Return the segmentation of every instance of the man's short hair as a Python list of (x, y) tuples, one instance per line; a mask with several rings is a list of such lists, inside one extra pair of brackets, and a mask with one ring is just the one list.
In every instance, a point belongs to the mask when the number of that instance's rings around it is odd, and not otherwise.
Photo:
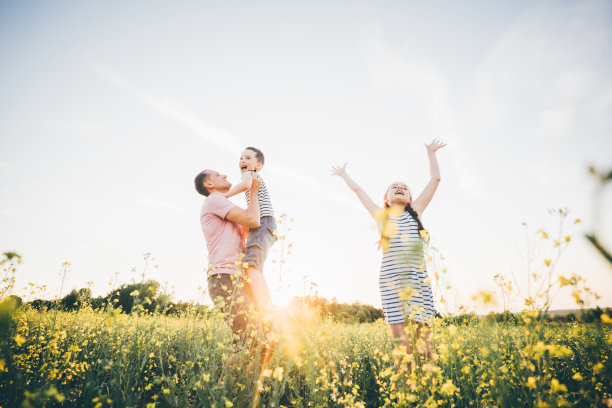
[(254, 152), (255, 152), (256, 160), (263, 165), (264, 165), (264, 155), (262, 151), (256, 148), (252, 147), (246, 147), (245, 151), (246, 150), (250, 150)]
[(209, 191), (204, 187), (203, 183), (208, 179), (209, 175), (207, 171), (208, 170), (205, 170), (201, 172), (195, 177), (194, 184), (195, 182), (195, 188), (198, 193), (207, 197), (210, 195)]

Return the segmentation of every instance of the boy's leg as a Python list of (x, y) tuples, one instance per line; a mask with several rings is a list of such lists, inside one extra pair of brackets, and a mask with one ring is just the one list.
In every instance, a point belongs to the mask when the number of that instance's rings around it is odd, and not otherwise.
[(254, 300), (255, 300), (262, 313), (268, 310), (270, 307), (271, 300), (269, 290), (265, 278), (261, 272), (253, 266), (249, 266), (247, 270), (247, 274), (249, 281), (250, 288), (252, 292)]
[(252, 297), (257, 307), (257, 310), (261, 316), (261, 322), (267, 333), (271, 333), (278, 334), (278, 330), (274, 324), (271, 314), (273, 307), (268, 287), (265, 278), (261, 272), (253, 267), (249, 267), (247, 270), (247, 275), (250, 281), (249, 285), (252, 293)]
[(273, 307), (269, 290), (262, 269), (270, 249), (276, 239), (274, 232), (276, 228), (275, 220), (271, 217), (262, 217), (260, 221), (260, 227), (255, 229), (250, 230), (246, 246), (244, 262), (248, 264), (247, 273), (250, 283), (249, 285), (258, 310), (263, 317), (262, 322), (265, 328), (268, 333), (278, 333), (278, 331), (274, 326), (271, 314)]

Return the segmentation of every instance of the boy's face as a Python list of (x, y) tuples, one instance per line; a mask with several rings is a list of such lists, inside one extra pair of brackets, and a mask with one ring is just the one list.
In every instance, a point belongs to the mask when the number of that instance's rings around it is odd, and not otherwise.
[(239, 162), (239, 166), (241, 173), (254, 170), (260, 171), (263, 166), (256, 158), (256, 154), (253, 150), (246, 149), (241, 154)]

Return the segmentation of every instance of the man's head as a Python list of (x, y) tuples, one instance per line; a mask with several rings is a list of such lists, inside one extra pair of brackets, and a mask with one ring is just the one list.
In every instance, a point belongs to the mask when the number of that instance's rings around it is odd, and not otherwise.
[(232, 185), (227, 179), (227, 175), (223, 175), (216, 171), (207, 169), (198, 174), (195, 178), (194, 182), (196, 191), (202, 195), (207, 196), (214, 192), (219, 192), (223, 193), (228, 192)]
[(264, 156), (262, 151), (256, 148), (252, 147), (247, 147), (241, 154), (239, 162), (239, 166), (241, 173), (254, 170), (260, 171), (264, 164)]

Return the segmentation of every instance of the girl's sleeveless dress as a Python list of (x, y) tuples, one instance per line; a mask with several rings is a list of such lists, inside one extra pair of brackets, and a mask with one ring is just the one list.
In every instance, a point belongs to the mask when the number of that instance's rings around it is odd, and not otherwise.
[(433, 296), (425, 267), (423, 242), (419, 232), (417, 223), (407, 211), (397, 216), (389, 215), (388, 222), (393, 224), (393, 232), (389, 239), (389, 245), (384, 249), (379, 281), (380, 291), (385, 319), (389, 324), (402, 323), (407, 319), (418, 322), (428, 323), (435, 314)]

